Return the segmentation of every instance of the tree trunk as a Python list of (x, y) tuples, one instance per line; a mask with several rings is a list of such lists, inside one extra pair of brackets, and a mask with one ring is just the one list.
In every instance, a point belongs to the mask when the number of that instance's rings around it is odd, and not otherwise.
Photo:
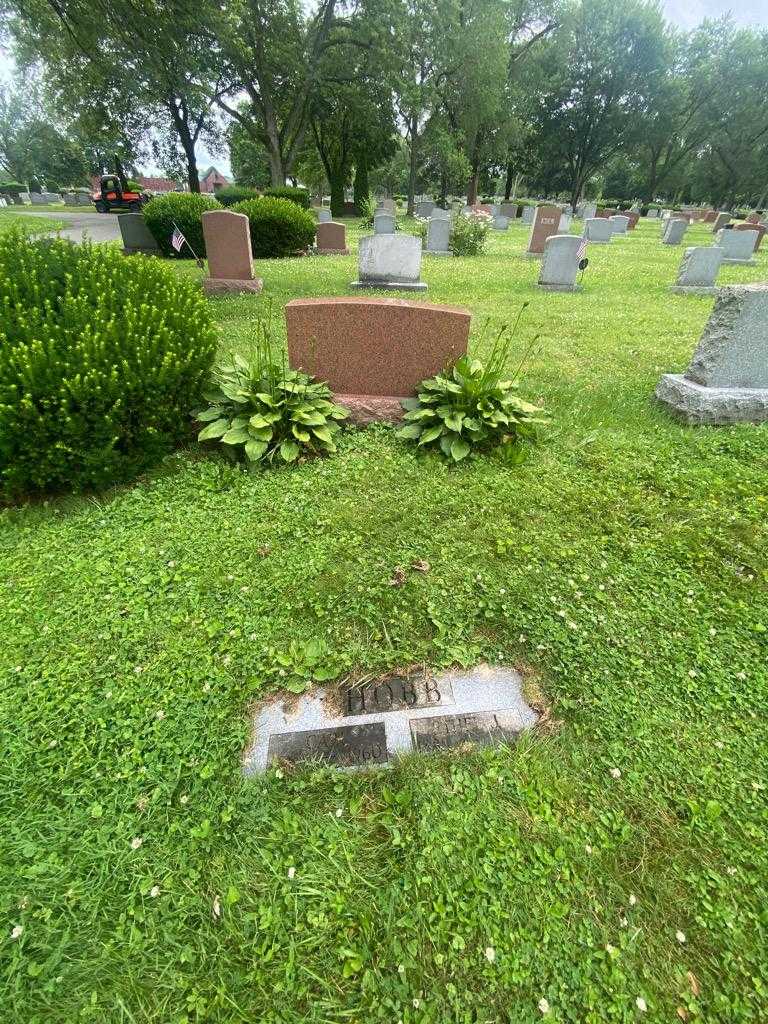
[(414, 116), (410, 122), (410, 153), (409, 176), (407, 204), (407, 215), (413, 217), (415, 210), (415, 205), (414, 200), (417, 176), (417, 172), (418, 124), (417, 120)]
[(190, 193), (200, 193), (201, 189), (194, 144), (189, 137), (188, 141), (182, 138), (182, 145), (184, 149), (187, 166), (187, 181)]
[(330, 195), (330, 206), (332, 217), (339, 217), (343, 215), (345, 202), (344, 189), (345, 179), (343, 174), (336, 172), (329, 175)]
[(363, 205), (369, 199), (370, 191), (368, 172), (368, 163), (366, 154), (362, 151), (357, 154), (355, 166), (355, 172), (353, 188), (354, 189), (353, 198), (355, 205), (362, 211)]
[(472, 206), (477, 203), (479, 176), (479, 169), (476, 165), (472, 170), (472, 174), (469, 180), (467, 190), (467, 205)]
[(507, 165), (506, 172), (504, 194), (504, 200), (508, 202), (511, 196), (514, 177), (513, 165), (510, 161)]

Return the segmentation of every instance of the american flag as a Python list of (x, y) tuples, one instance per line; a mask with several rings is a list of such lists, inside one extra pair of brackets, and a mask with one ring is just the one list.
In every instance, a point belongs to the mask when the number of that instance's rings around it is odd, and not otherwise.
[(178, 252), (180, 252), (184, 244), (188, 244), (186, 238), (177, 227), (175, 227), (171, 238), (171, 246)]
[(588, 240), (585, 238), (583, 238), (580, 243), (577, 249), (576, 254), (576, 259), (578, 263), (582, 258), (584, 258), (587, 248)]

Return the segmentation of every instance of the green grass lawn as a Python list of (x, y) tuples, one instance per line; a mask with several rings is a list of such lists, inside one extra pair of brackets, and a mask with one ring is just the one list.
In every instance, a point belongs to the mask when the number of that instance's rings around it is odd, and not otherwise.
[(20, 207), (12, 208), (0, 208), (0, 233), (16, 226), (20, 226), (31, 234), (42, 234), (64, 228), (63, 222), (42, 217), (26, 212)]
[[(592, 248), (582, 294), (550, 294), (535, 289), (538, 264), (521, 259), (527, 228), (494, 235), (484, 258), (424, 260), (425, 301), (460, 304), (498, 327), (529, 301), (519, 332), (519, 356), (539, 336), (523, 376), (522, 395), (545, 404), (553, 420), (521, 469), (483, 459), (454, 468), (417, 456), (386, 427), (348, 433), (330, 459), (247, 477), (193, 451), (172, 456), (157, 473), (111, 495), (46, 502), (0, 513), (0, 702), (3, 720), (0, 799), (0, 1017), (25, 1024), (235, 1022), (282, 1024), (523, 1024), (527, 1022), (759, 1022), (768, 1016), (767, 536), (768, 432), (764, 427), (688, 428), (671, 421), (652, 401), (658, 375), (686, 367), (713, 300), (668, 294), (683, 248), (660, 245), (658, 224), (644, 221), (630, 237)], [(244, 782), (240, 765), (251, 703), (280, 688), (280, 661), (315, 639), (339, 672), (424, 662), (434, 667), (488, 660), (518, 665), (541, 690), (558, 727), (535, 732), (510, 749), (404, 760), (391, 770), (346, 776), (328, 769), (278, 771)], [(259, 262), (263, 294), (212, 300), (224, 348), (247, 352), (255, 318), (271, 304), (282, 331), (282, 305), (292, 297), (345, 294), (357, 268), (355, 255)], [(725, 267), (721, 284), (765, 278), (766, 254), (755, 268)], [(393, 569), (427, 559), (429, 573), (408, 572), (404, 587), (389, 586)], [(709, 244), (709, 230), (694, 226), (685, 243)]]

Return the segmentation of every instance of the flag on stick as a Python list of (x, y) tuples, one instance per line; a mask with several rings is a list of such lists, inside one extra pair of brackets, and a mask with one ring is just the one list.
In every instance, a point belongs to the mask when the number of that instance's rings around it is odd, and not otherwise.
[(585, 255), (587, 248), (588, 240), (583, 237), (576, 251), (576, 257), (578, 263)]
[(171, 239), (171, 244), (175, 251), (180, 253), (183, 246), (186, 245), (189, 249), (200, 268), (204, 270), (204, 261), (198, 257), (191, 245), (174, 221), (173, 223), (174, 230)]

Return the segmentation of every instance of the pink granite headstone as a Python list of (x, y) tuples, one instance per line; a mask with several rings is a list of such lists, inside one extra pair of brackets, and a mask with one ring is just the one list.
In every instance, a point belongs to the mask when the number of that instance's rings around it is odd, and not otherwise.
[(249, 222), (247, 215), (227, 210), (215, 210), (202, 213), (202, 223), (210, 275), (203, 281), (204, 290), (209, 294), (232, 293), (249, 291), (258, 292), (262, 287), (262, 280), (253, 276)]
[(756, 252), (760, 247), (764, 236), (768, 230), (764, 225), (758, 222), (747, 221), (747, 222), (736, 225), (734, 230), (754, 230), (758, 232), (753, 251)]
[(317, 254), (328, 254), (349, 255), (349, 250), (346, 245), (346, 232), (345, 225), (331, 221), (318, 224), (316, 236), (317, 240)]
[(536, 210), (530, 236), (527, 250), (525, 255), (538, 256), (543, 255), (546, 240), (551, 236), (558, 234), (561, 212), (559, 208), (554, 206), (538, 206)]
[(361, 424), (377, 420), (395, 420), (403, 416), (399, 398), (412, 395), (421, 381), (438, 373), (466, 352), (471, 316), (469, 312), (461, 308), (390, 298), (337, 297), (291, 300), (285, 308), (290, 365), (328, 382), (338, 401), (350, 409), (352, 421)]

